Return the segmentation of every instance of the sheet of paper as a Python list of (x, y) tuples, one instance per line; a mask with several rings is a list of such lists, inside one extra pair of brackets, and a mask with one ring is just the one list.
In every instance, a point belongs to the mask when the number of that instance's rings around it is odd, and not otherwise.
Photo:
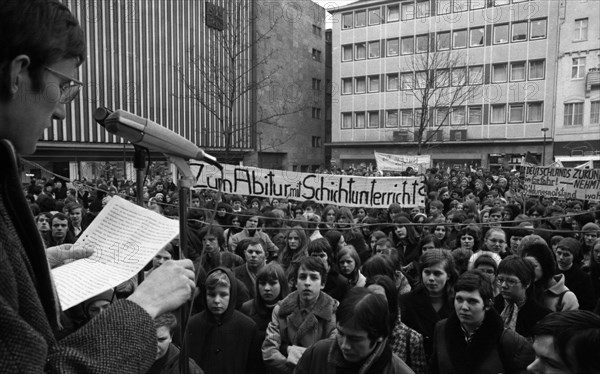
[(135, 276), (156, 254), (163, 247), (179, 234), (179, 222), (165, 217), (127, 201), (119, 197), (113, 197), (73, 246), (81, 246), (86, 249), (93, 249), (94, 253), (91, 257), (73, 262), (54, 269), (52, 271), (62, 309), (66, 310)]

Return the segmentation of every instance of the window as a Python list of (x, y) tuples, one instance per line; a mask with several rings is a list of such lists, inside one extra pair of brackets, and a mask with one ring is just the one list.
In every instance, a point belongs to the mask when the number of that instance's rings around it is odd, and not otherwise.
[(365, 123), (366, 117), (364, 112), (356, 112), (355, 115), (355, 128), (365, 128)]
[(448, 69), (440, 69), (436, 71), (436, 87), (448, 87), (450, 84), (450, 70)]
[(450, 49), (450, 32), (444, 32), (442, 33), (438, 33), (437, 36), (437, 50), (446, 50)]
[(388, 13), (386, 14), (388, 15), (387, 20), (389, 22), (394, 22), (399, 20), (399, 6), (397, 5), (389, 5), (387, 9)]
[(583, 126), (583, 103), (571, 103), (564, 105), (564, 126)]
[(451, 117), (451, 125), (464, 125), (465, 123), (465, 111), (464, 107), (454, 107), (456, 108), (452, 108)]
[(418, 35), (416, 41), (416, 45), (417, 53), (423, 53), (428, 52), (429, 46), (429, 35)]
[(416, 85), (415, 86), (416, 88), (421, 89), (425, 88), (427, 85), (428, 80), (427, 77), (427, 72), (423, 71), (419, 72), (416, 72), (415, 75), (415, 81)]
[(519, 103), (517, 104), (510, 104), (509, 107), (509, 123), (520, 123), (524, 121), (524, 104)]
[(355, 15), (355, 27), (364, 27), (366, 24), (366, 12), (364, 9), (363, 11), (359, 11), (355, 12), (354, 17)]
[(342, 61), (352, 61), (353, 50), (353, 46), (351, 44), (349, 45), (343, 45), (342, 48)]
[(482, 27), (480, 28), (474, 28), (470, 30), (470, 47), (484, 46), (484, 28)]
[(449, 118), (449, 109), (447, 108), (437, 108), (436, 111), (436, 122), (437, 126), (443, 126), (448, 124)]
[(572, 79), (581, 79), (585, 77), (585, 73), (586, 59), (585, 57), (580, 57), (578, 58), (573, 58), (572, 61)]
[(319, 119), (321, 118), (321, 109), (316, 107), (313, 107), (312, 110), (312, 118)]
[(402, 73), (401, 76), (401, 90), (409, 90), (413, 89), (413, 74), (411, 73)]
[(483, 84), (483, 66), (471, 66), (468, 71), (468, 75), (469, 85), (478, 85)]
[(593, 124), (599, 124), (600, 122), (600, 101), (592, 101), (591, 104), (590, 119), (590, 123)]
[(527, 122), (541, 122), (543, 119), (543, 103), (539, 102), (541, 103), (528, 103), (527, 106)]
[(312, 147), (315, 148), (320, 148), (321, 146), (321, 137), (315, 136), (313, 136), (312, 139)]
[(344, 113), (342, 113), (342, 121), (341, 128), (344, 129), (351, 129), (352, 127), (352, 113), (348, 112)]
[(363, 41), (363, 43), (359, 43), (355, 44), (355, 59), (358, 60), (362, 60), (366, 58), (366, 45)]
[(380, 41), (371, 41), (373, 42), (369, 42), (368, 46), (369, 50), (369, 58), (379, 58), (380, 56)]
[(379, 112), (377, 111), (372, 111), (368, 112), (368, 127), (371, 128), (378, 128), (379, 126)]
[(392, 109), (394, 110), (387, 110), (386, 113), (386, 121), (385, 126), (388, 128), (397, 128), (398, 126), (398, 110)]
[(460, 30), (458, 31), (454, 31), (453, 34), (453, 49), (466, 48), (467, 44), (467, 30)]
[(588, 39), (588, 18), (584, 18), (582, 19), (577, 19), (575, 20), (574, 41), (583, 41)]
[(312, 81), (312, 89), (315, 90), (321, 90), (321, 80), (319, 79), (313, 78)]
[(313, 60), (317, 61), (321, 61), (321, 51), (313, 48), (312, 51), (312, 56)]
[(353, 14), (351, 13), (345, 13), (347, 14), (342, 14), (342, 28), (344, 29), (348, 29), (352, 28), (353, 19)]
[(534, 61), (529, 61), (529, 80), (531, 80), (544, 79), (545, 77), (545, 60), (532, 60)]
[(517, 22), (512, 24), (512, 42), (516, 42), (525, 41), (527, 40), (527, 30), (528, 26), (526, 21), (524, 22)]
[(417, 2), (417, 8), (416, 10), (417, 14), (417, 18), (424, 18), (429, 16), (430, 14), (430, 4), (429, 0), (425, 0), (427, 1), (421, 1)]
[(364, 77), (356, 77), (355, 80), (355, 93), (365, 93), (366, 91), (366, 78)]
[(401, 9), (402, 15), (401, 13), (402, 18), (401, 18), (403, 21), (415, 19), (414, 15), (415, 10), (414, 7), (414, 3), (410, 2), (402, 4)]
[(392, 39), (388, 39), (386, 44), (387, 46), (387, 56), (397, 56), (399, 53), (399, 40), (398, 38), (394, 38)]
[(458, 87), (466, 85), (467, 76), (466, 69), (467, 68), (456, 68), (452, 69), (452, 86)]
[(390, 91), (395, 91), (399, 89), (398, 80), (398, 74), (396, 73), (392, 73), (394, 74), (388, 74), (387, 77), (387, 90)]
[(342, 81), (342, 94), (352, 94), (352, 78), (343, 78)]
[(496, 104), (491, 106), (491, 123), (494, 124), (506, 123), (505, 117), (506, 113), (506, 104)]
[(380, 9), (378, 8), (372, 8), (374, 9), (369, 9), (369, 25), (376, 25), (381, 23), (381, 18)]
[(495, 25), (494, 28), (494, 44), (501, 44), (508, 43), (508, 36), (509, 26), (508, 24), (504, 24), (502, 25)]
[(379, 83), (379, 76), (377, 75), (373, 75), (368, 77), (368, 92), (377, 92), (380, 90)]
[(316, 25), (312, 25), (313, 33), (315, 35), (320, 37), (322, 35), (322, 31), (321, 27), (320, 27)]
[(405, 55), (414, 53), (414, 37), (404, 37), (406, 38), (402, 38), (402, 54)]
[(514, 82), (515, 81), (524, 81), (526, 77), (525, 76), (525, 62), (523, 61), (521, 62), (512, 62), (510, 65), (511, 68), (510, 73), (510, 81)]
[(494, 6), (498, 6), (507, 5), (510, 3), (510, 0), (494, 0)]
[(470, 9), (472, 10), (477, 9), (481, 9), (485, 8), (486, 0), (471, 0), (470, 3)]
[(440, 15), (447, 14), (451, 13), (451, 0), (438, 0), (437, 7), (437, 14)]
[(413, 113), (412, 109), (401, 110), (401, 126), (404, 127), (412, 127), (414, 126), (414, 122)]
[(494, 64), (493, 67), (492, 78), (492, 82), (495, 83), (506, 82), (507, 80), (507, 65), (508, 64), (505, 63), (501, 64)]
[(475, 107), (468, 107), (468, 124), (471, 125), (478, 125), (482, 123), (482, 108), (479, 106)]
[(545, 19), (541, 19), (539, 20), (532, 20), (530, 24), (530, 39), (539, 39), (546, 38), (546, 32), (547, 20)]
[(466, 11), (468, 10), (468, 0), (454, 0), (453, 3), (453, 11), (454, 13)]

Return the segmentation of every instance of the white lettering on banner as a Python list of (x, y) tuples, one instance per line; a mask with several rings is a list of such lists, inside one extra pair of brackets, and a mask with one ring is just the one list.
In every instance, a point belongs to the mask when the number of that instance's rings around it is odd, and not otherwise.
[(405, 171), (409, 166), (421, 173), (424, 174), (427, 168), (431, 167), (431, 155), (405, 155), (389, 154), (377, 152), (374, 152), (378, 170), (389, 171)]
[(528, 195), (534, 195), (565, 198), (589, 200), (596, 201), (600, 200), (600, 169), (584, 169), (566, 168), (546, 167), (528, 166), (524, 168), (524, 186)]
[(198, 178), (193, 188), (218, 190), (222, 187), (223, 192), (233, 194), (249, 195), (269, 198), (280, 197), (303, 201), (311, 199), (323, 204), (333, 204), (351, 207), (363, 207), (386, 208), (393, 202), (407, 208), (416, 207), (424, 207), (426, 190), (421, 177), (364, 177), (344, 175), (313, 174), (228, 165), (224, 165), (224, 178), (217, 168), (203, 164), (199, 166), (192, 166), (192, 170)]

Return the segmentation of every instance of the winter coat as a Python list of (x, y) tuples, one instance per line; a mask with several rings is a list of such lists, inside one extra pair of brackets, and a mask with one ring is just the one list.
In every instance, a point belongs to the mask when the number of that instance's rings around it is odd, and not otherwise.
[(326, 339), (318, 342), (308, 349), (301, 358), (294, 373), (297, 374), (328, 374), (347, 373), (370, 374), (415, 374), (397, 355), (393, 354), (386, 340), (380, 342), (371, 355), (362, 363), (360, 367), (353, 363), (348, 362), (344, 357), (335, 339)]
[[(164, 357), (156, 361), (150, 369), (147, 374), (180, 374), (179, 361), (180, 355), (180, 351), (174, 344), (170, 344), (169, 348)], [(203, 372), (193, 359), (189, 359), (189, 374), (203, 374)]]
[(392, 340), (391, 344), (392, 352), (395, 354), (415, 372), (415, 374), (426, 374), (427, 372), (428, 364), (423, 344), (423, 336), (414, 330), (402, 323), (399, 317), (393, 328), (390, 340)]
[(235, 309), (237, 293), (237, 282), (229, 269), (223, 268), (215, 268), (207, 276), (218, 270), (223, 271), (228, 277), (230, 281), (230, 294), (229, 303), (225, 312), (220, 316), (216, 316), (206, 309), (202, 312), (191, 317), (187, 325), (185, 338), (189, 348), (189, 354), (203, 370), (207, 374), (225, 374), (260, 373), (260, 343), (256, 323), (251, 319)]
[(467, 342), (459, 320), (455, 313), (451, 314), (449, 318), (439, 322), (436, 326), (434, 338), (434, 352), (431, 363), (431, 374), (448, 374), (452, 373), (469, 374), (495, 374), (500, 373), (509, 374), (526, 373), (526, 367), (535, 359), (535, 354), (531, 345), (526, 339), (515, 332), (504, 328), (502, 319), (493, 308), (486, 312), (483, 323), (471, 337), (470, 342)]
[(18, 373), (145, 373), (153, 363), (156, 356), (156, 330), (151, 316), (138, 305), (127, 300), (118, 301), (80, 329), (60, 341), (56, 340), (52, 329), (57, 330), (60, 310), (43, 243), (22, 190), (16, 152), (9, 141), (0, 139), (0, 220), (0, 339), (0, 367), (3, 374)]
[(564, 271), (559, 271), (565, 275), (565, 285), (576, 295), (581, 310), (591, 310), (595, 307), (594, 292), (592, 282), (590, 276), (584, 272), (575, 264), (568, 270)]
[[(533, 338), (533, 328), (535, 324), (552, 311), (547, 308), (539, 304), (532, 298), (528, 296), (523, 306), (518, 310), (515, 331), (522, 336), (529, 339)], [(499, 314), (501, 314), (506, 304), (506, 303), (502, 295), (498, 295), (494, 301), (494, 307)]]
[(555, 284), (549, 288), (545, 289), (543, 295), (545, 306), (552, 311), (558, 311), (579, 310), (579, 303), (575, 294), (566, 287), (564, 283), (565, 279), (563, 274), (554, 275)]
[(324, 292), (320, 292), (316, 303), (307, 316), (303, 317), (300, 307), (299, 292), (295, 291), (289, 295), (274, 308), (271, 321), (267, 327), (266, 336), (262, 346), (262, 352), (263, 360), (271, 373), (292, 373), (294, 366), (287, 362), (287, 347), (292, 346), (299, 346), (307, 348), (320, 340), (334, 337), (336, 333), (336, 323), (335, 312), (339, 303)]

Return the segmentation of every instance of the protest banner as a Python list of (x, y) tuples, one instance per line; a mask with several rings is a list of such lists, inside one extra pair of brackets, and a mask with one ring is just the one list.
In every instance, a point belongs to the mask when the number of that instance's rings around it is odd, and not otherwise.
[(338, 175), (292, 172), (231, 165), (224, 165), (223, 177), (217, 168), (204, 164), (198, 166), (192, 166), (192, 170), (198, 178), (193, 189), (203, 189), (218, 190), (222, 187), (224, 193), (256, 196), (267, 198), (285, 198), (302, 201), (311, 199), (324, 205), (331, 204), (349, 207), (387, 208), (392, 202), (408, 208), (425, 206), (426, 188), (421, 177), (363, 177), (347, 175)]
[(427, 168), (431, 167), (431, 155), (401, 155), (382, 153), (374, 151), (374, 155), (376, 160), (378, 170), (389, 171), (397, 171), (404, 172), (410, 166), (420, 174), (425, 174)]
[(527, 195), (531, 195), (596, 201), (600, 201), (600, 169), (584, 169), (529, 166), (524, 167), (524, 187)]

